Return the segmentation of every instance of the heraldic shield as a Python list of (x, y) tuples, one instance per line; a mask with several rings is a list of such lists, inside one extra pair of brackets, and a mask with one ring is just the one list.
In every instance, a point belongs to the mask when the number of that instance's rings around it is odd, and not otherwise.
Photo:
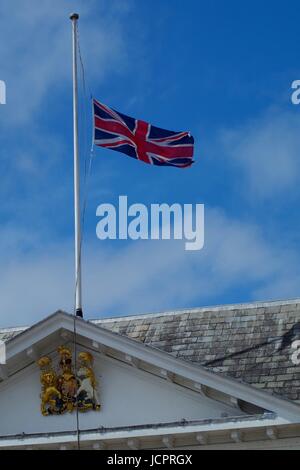
[(53, 415), (58, 415), (78, 409), (79, 411), (100, 410), (100, 405), (97, 393), (97, 383), (93, 368), (93, 357), (91, 353), (84, 351), (78, 354), (76, 371), (72, 361), (72, 352), (67, 346), (60, 346), (57, 351), (60, 357), (58, 365), (58, 371), (56, 371), (53, 365), (52, 360), (49, 356), (44, 356), (39, 359), (38, 364), (41, 370), (40, 380), (42, 385), (41, 398), (41, 411), (44, 416)]

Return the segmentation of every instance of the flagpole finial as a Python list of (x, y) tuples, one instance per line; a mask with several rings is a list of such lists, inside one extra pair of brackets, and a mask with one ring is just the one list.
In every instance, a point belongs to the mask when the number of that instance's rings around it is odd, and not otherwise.
[(78, 20), (79, 18), (79, 14), (75, 13), (73, 13), (70, 15), (70, 19), (73, 20)]

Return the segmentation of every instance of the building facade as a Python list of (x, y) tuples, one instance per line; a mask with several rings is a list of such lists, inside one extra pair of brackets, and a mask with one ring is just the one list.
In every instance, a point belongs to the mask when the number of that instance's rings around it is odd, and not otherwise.
[(0, 329), (0, 339), (6, 344), (6, 363), (0, 366), (0, 449), (86, 449), (300, 449), (300, 365), (297, 359), (297, 349), (300, 338), (300, 300), (191, 309), (180, 311), (87, 321), (59, 311), (30, 327)]

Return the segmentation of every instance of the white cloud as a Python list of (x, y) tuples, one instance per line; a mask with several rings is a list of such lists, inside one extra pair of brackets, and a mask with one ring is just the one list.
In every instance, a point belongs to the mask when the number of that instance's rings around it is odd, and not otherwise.
[(284, 112), (277, 109), (271, 109), (262, 116), (236, 129), (223, 131), (221, 139), (226, 156), (226, 161), (236, 167), (239, 172), (236, 178), (237, 187), (245, 194), (250, 198), (255, 198), (267, 199), (286, 194), (285, 192), (297, 187), (300, 175), (300, 161), (299, 157), (300, 139), (299, 129), (300, 125), (300, 117), (298, 113)]
[[(202, 252), (185, 252), (183, 242), (157, 241), (131, 242), (121, 248), (116, 241), (112, 246), (100, 241), (89, 241), (84, 252), (84, 297), (85, 309), (88, 317), (99, 317), (103, 315), (156, 311), (172, 308), (178, 308), (215, 302), (216, 297), (237, 290), (247, 288), (250, 297), (265, 298), (266, 293), (271, 298), (285, 297), (288, 279), (300, 277), (296, 253), (288, 252), (265, 241), (259, 229), (251, 224), (233, 220), (218, 210), (206, 209), (206, 246)], [(19, 238), (11, 233), (6, 238), (9, 248), (15, 255), (3, 260), (0, 278), (0, 294), (1, 302), (0, 325), (32, 323), (59, 308), (72, 311), (74, 298), (73, 277), (73, 243), (43, 246), (42, 240), (33, 239), (28, 253), (18, 249)], [(297, 295), (298, 284), (292, 283), (288, 291), (289, 296)], [(2, 239), (1, 246), (5, 250), (5, 244)]]
[(2, 37), (6, 39), (0, 43), (0, 56), (2, 79), (6, 80), (7, 90), (7, 103), (4, 116), (6, 125), (26, 123), (32, 125), (36, 116), (36, 110), (47, 112), (43, 107), (43, 99), (50, 96), (58, 91), (68, 89), (71, 94), (71, 23), (68, 18), (71, 8), (75, 10), (78, 8), (82, 16), (80, 23), (80, 31), (81, 45), (88, 67), (89, 77), (97, 77), (98, 84), (107, 72), (113, 69), (120, 70), (126, 61), (126, 56), (122, 34), (122, 23), (121, 18), (124, 11), (116, 2), (110, 2), (110, 6), (94, 1), (86, 2), (80, 1), (54, 0), (30, 0), (25, 3), (21, 0), (14, 0), (13, 6), (11, 0), (2, 0), (0, 7), (0, 26)]

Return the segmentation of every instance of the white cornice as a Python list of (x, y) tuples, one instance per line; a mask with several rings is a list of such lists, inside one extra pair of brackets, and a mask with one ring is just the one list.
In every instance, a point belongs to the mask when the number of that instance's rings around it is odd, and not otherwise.
[[(82, 445), (88, 444), (90, 446), (97, 442), (104, 446), (111, 445), (115, 446), (127, 444), (129, 440), (135, 440), (140, 443), (141, 448), (146, 448), (150, 438), (152, 443), (155, 438), (162, 443), (162, 447), (167, 447), (166, 436), (174, 443), (180, 444), (181, 440), (189, 439), (189, 445), (194, 445), (199, 444), (198, 436), (202, 436), (203, 444), (207, 445), (208, 439), (210, 444), (214, 444), (215, 440), (219, 441), (221, 432), (223, 438), (223, 442), (233, 442), (232, 434), (236, 432), (240, 434), (246, 442), (248, 439), (248, 432), (251, 436), (251, 444), (256, 435), (259, 442), (264, 435), (266, 440), (272, 429), (276, 438), (299, 437), (300, 433), (300, 426), (286, 424), (281, 420), (277, 418), (263, 418), (261, 419), (243, 419), (225, 423), (225, 422), (205, 424), (197, 423), (190, 423), (184, 426), (174, 423), (171, 425), (167, 423), (159, 427), (151, 426), (141, 427), (138, 429), (134, 428), (93, 430), (86, 430), (80, 434), (80, 441)], [(34, 435), (12, 436), (2, 437), (0, 440), (0, 448), (22, 448), (30, 446), (41, 447), (64, 445), (76, 445), (77, 441), (77, 437), (76, 433), (49, 433)]]

